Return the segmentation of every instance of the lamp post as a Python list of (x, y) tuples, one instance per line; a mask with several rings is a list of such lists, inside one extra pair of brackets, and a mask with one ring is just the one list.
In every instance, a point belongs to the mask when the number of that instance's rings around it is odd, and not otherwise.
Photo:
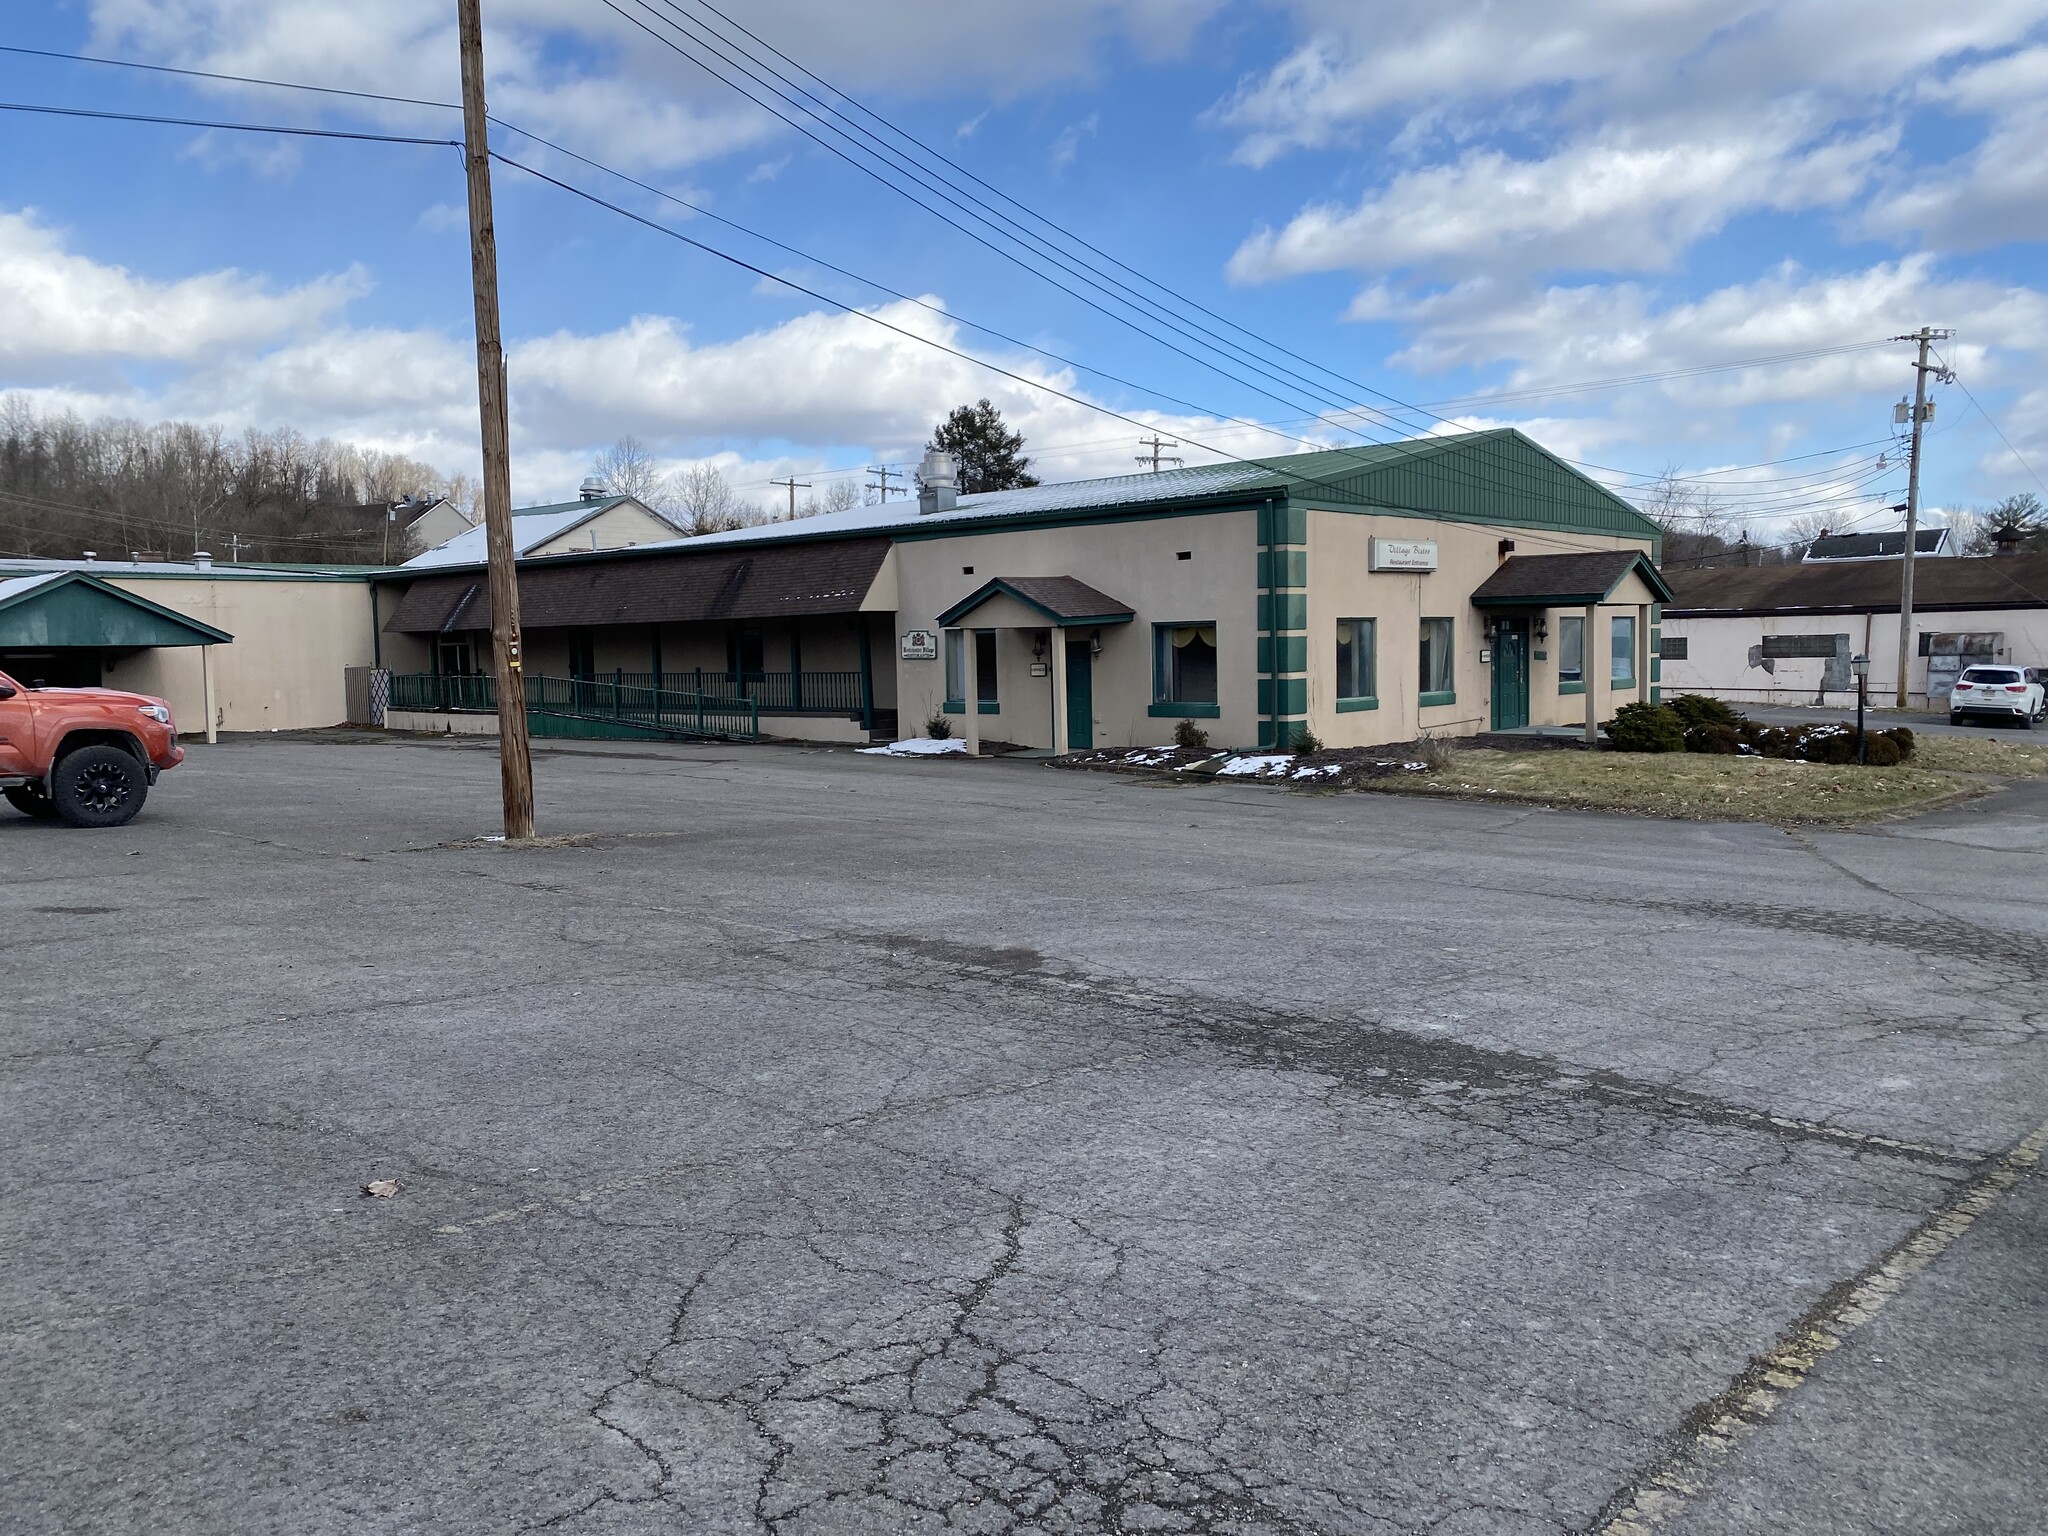
[(1859, 654), (1851, 658), (1851, 669), (1856, 679), (1858, 699), (1857, 708), (1857, 760), (1860, 767), (1866, 764), (1865, 710), (1867, 695), (1867, 681), (1870, 663), (1868, 655)]

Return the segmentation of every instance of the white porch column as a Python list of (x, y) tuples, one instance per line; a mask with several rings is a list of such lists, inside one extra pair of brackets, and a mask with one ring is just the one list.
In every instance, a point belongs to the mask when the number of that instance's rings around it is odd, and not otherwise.
[(964, 629), (962, 633), (965, 656), (965, 676), (963, 684), (963, 703), (965, 715), (964, 739), (967, 756), (980, 756), (978, 634), (972, 629)]
[(1651, 682), (1651, 604), (1639, 604), (1637, 613), (1636, 656), (1637, 698), (1646, 704), (1652, 699)]
[(201, 645), (202, 689), (205, 713), (205, 737), (209, 745), (217, 744), (218, 730), (217, 724), (219, 712), (217, 707), (213, 653), (213, 646)]
[(1584, 720), (1584, 741), (1588, 746), (1598, 745), (1598, 708), (1599, 672), (1597, 661), (1600, 651), (1598, 628), (1598, 606), (1590, 603), (1583, 611), (1582, 675), (1584, 682), (1585, 715)]
[(1066, 631), (1054, 625), (1049, 631), (1048, 656), (1051, 668), (1053, 726), (1051, 738), (1055, 757), (1065, 756), (1070, 750), (1066, 669)]

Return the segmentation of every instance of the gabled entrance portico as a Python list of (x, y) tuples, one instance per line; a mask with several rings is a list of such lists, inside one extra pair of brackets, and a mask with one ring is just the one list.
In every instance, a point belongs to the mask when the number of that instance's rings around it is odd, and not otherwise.
[[(1055, 756), (1093, 744), (1093, 660), (1103, 647), (1102, 629), (1132, 623), (1133, 609), (1071, 576), (993, 578), (937, 617), (941, 628), (990, 633), (999, 667), (1006, 637), (1011, 646), (1029, 645), (1033, 659), (1029, 675), (1047, 677), (1046, 741)], [(976, 697), (962, 697), (965, 747), (970, 755), (979, 755), (981, 702), (978, 678), (965, 684)], [(1016, 710), (1013, 726), (1036, 736), (1035, 710)]]

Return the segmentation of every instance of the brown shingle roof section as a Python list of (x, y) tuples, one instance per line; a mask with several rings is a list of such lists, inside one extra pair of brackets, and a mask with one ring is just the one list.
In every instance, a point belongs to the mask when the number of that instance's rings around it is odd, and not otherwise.
[(940, 625), (951, 625), (994, 596), (1005, 593), (1042, 612), (1057, 625), (1094, 621), (1123, 622), (1135, 617), (1130, 606), (1071, 576), (1047, 577), (995, 577), (937, 618)]
[(1512, 556), (1504, 562), (1473, 592), (1472, 601), (1477, 606), (1565, 606), (1603, 599), (1640, 564), (1654, 591), (1658, 584), (1656, 572), (1640, 550), (1617, 550), (1530, 556)]
[[(1744, 567), (1723, 567), (1667, 572), (1675, 595), (1665, 611), (1674, 616), (1732, 613), (1838, 612), (1897, 612), (1900, 603), (1901, 563), (1895, 560)], [(1933, 558), (1915, 561), (1915, 609), (1926, 611), (2048, 607), (2048, 552), (2001, 557)]]
[[(629, 560), (572, 560), (562, 557), (520, 564), (518, 575), (522, 626), (534, 628), (751, 619), (858, 612), (891, 546), (889, 539), (877, 538), (643, 555)], [(421, 634), (490, 628), (489, 586), (477, 572), (421, 577), (412, 583), (384, 628), (390, 632)]]

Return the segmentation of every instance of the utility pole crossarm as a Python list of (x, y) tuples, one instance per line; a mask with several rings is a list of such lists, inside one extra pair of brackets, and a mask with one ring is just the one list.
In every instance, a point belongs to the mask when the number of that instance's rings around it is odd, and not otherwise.
[(901, 482), (906, 478), (905, 473), (886, 466), (867, 466), (868, 472), (876, 476), (877, 480), (870, 483), (868, 489), (879, 489), (881, 502), (887, 503), (891, 478)]
[(480, 8), (480, 0), (457, 0), (461, 58), (465, 155), (471, 242), (482, 453), (482, 486), (498, 709), (504, 834), (508, 841), (528, 841), (534, 834), (534, 808), (514, 540), (511, 517), (507, 385), (500, 326)]
[(786, 479), (770, 479), (770, 485), (787, 487), (789, 494), (789, 505), (788, 520), (795, 521), (796, 513), (795, 490), (812, 488), (810, 482), (796, 482), (793, 477)]

